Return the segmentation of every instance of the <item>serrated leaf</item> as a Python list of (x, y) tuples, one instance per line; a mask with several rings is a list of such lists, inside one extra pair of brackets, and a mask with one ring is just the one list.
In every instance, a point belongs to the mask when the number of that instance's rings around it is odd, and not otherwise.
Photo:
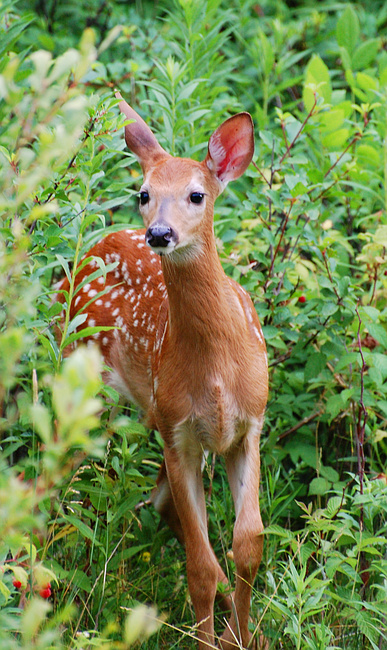
[(328, 501), (326, 508), (326, 510), (329, 516), (332, 517), (337, 513), (340, 508), (344, 507), (344, 506), (346, 502), (342, 497), (336, 496), (335, 497), (331, 497)]

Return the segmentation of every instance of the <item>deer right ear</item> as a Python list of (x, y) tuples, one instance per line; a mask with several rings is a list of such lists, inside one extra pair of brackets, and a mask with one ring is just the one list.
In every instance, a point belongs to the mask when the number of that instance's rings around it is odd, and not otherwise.
[(254, 134), (252, 118), (249, 113), (244, 112), (235, 115), (224, 122), (212, 135), (209, 141), (207, 156), (205, 160), (208, 167), (215, 175), (220, 182), (224, 185), (242, 175), (250, 163), (252, 159), (254, 151)]
[(118, 105), (122, 113), (132, 122), (125, 126), (125, 140), (128, 147), (138, 159), (144, 172), (149, 165), (154, 164), (158, 159), (165, 158), (170, 156), (159, 144), (156, 138), (149, 127), (144, 121), (122, 98), (120, 92), (115, 93), (116, 98), (121, 100)]

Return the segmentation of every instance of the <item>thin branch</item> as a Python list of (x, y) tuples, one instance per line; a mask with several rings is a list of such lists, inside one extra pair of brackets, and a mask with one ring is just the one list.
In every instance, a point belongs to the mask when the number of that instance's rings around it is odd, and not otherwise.
[(344, 150), (334, 163), (327, 171), (324, 176), (324, 178), (326, 178), (339, 162), (352, 145), (362, 137), (362, 133), (357, 132), (351, 141)]
[[(362, 323), (357, 305), (355, 310), (358, 318), (358, 324), (357, 341), (362, 364), (360, 374), (360, 390), (359, 411), (356, 426), (357, 459), (358, 463), (358, 473), (360, 485), (360, 493), (363, 494), (364, 490), (365, 460), (364, 448), (365, 432), (365, 428), (368, 417), (368, 413), (364, 403), (364, 376), (367, 366), (364, 358), (361, 339), (361, 327)], [(363, 526), (363, 508), (361, 505), (361, 529)]]
[(301, 125), (300, 128), (290, 144), (289, 145), (286, 151), (280, 160), (279, 162), (280, 166), (284, 160), (288, 157), (292, 149), (302, 132), (305, 126), (313, 114), (316, 107), (317, 101), (317, 93), (314, 93), (314, 102), (312, 107), (305, 119)]
[(302, 420), (292, 427), (278, 436), (278, 440), (280, 440), (295, 432), (303, 426), (307, 424), (324, 413), (324, 409), (320, 409), (320, 410), (302, 419)]

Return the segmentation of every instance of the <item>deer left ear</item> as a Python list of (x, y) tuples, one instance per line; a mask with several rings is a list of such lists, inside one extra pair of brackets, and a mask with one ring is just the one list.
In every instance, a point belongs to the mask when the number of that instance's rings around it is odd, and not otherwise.
[(226, 184), (242, 175), (250, 163), (254, 152), (254, 134), (252, 118), (248, 112), (242, 112), (228, 119), (220, 125), (210, 138), (208, 146), (208, 152), (205, 161), (208, 167), (215, 175), (222, 184)]

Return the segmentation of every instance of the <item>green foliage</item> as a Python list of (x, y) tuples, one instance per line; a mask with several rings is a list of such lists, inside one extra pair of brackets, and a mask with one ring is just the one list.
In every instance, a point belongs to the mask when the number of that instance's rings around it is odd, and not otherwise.
[[(232, 185), (216, 207), (215, 228), (224, 269), (250, 291), (263, 325), (270, 359), (270, 399), (262, 448), (262, 510), (267, 529), (265, 551), (253, 604), (252, 629), (262, 629), (272, 649), (381, 648), (385, 642), (386, 593), (387, 307), (387, 56), (385, 50), (387, 15), (385, 3), (346, 5), (292, 3), (246, 0), (177, 0), (173, 3), (72, 2), (2, 0), (0, 24), (0, 399), (0, 639), (2, 648), (127, 648), (139, 639), (148, 648), (194, 646), (184, 573), (184, 553), (145, 504), (161, 462), (159, 438), (139, 425), (136, 412), (120, 405), (117, 393), (101, 383), (102, 361), (93, 349), (71, 349), (86, 333), (76, 331), (84, 316), (69, 320), (77, 267), (91, 245), (107, 232), (140, 222), (132, 198), (139, 173), (132, 156), (123, 150), (122, 125), (112, 90), (115, 86), (150, 121), (162, 144), (172, 153), (203, 158), (209, 133), (230, 113), (250, 110), (256, 125), (256, 160), (243, 179)], [(231, 547), (232, 505), (222, 465), (214, 478), (208, 466), (205, 481), (217, 483), (209, 490), (210, 536), (231, 578), (235, 567), (227, 551)], [(52, 284), (65, 273), (69, 280), (64, 323), (58, 339), (54, 333), (60, 309)], [(50, 581), (52, 594), (48, 603), (39, 592)], [(100, 262), (94, 273), (96, 278), (112, 269)], [(164, 614), (142, 607), (153, 602)]]

